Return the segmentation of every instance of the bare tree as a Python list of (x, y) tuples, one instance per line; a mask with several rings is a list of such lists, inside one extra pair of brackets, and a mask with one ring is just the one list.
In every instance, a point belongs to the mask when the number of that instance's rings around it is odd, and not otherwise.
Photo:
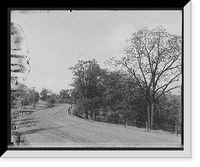
[(180, 87), (180, 83), (177, 84), (181, 77), (181, 66), (182, 44), (182, 37), (177, 35), (172, 35), (167, 32), (163, 27), (159, 26), (152, 30), (148, 30), (147, 27), (132, 34), (131, 38), (126, 41), (131, 44), (124, 48), (125, 56), (120, 59), (113, 57), (108, 61), (111, 65), (115, 65), (116, 67), (121, 66), (126, 69), (128, 73), (132, 75), (134, 79), (136, 79), (138, 83), (145, 93), (144, 95), (147, 101), (148, 129), (152, 129), (154, 115), (159, 108), (155, 106), (157, 100), (167, 92)]

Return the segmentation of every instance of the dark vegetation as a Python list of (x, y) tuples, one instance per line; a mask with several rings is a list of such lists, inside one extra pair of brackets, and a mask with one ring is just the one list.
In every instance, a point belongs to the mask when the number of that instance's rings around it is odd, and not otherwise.
[(177, 127), (181, 125), (181, 96), (176, 94), (172, 94), (172, 90), (180, 88), (181, 72), (182, 38), (179, 36), (169, 34), (166, 30), (161, 27), (157, 27), (152, 30), (144, 29), (132, 34), (131, 38), (126, 41), (130, 44), (124, 49), (125, 56), (119, 59), (114, 57), (107, 61), (108, 65), (115, 67), (115, 70), (112, 71), (100, 68), (99, 64), (95, 59), (86, 61), (79, 60), (77, 64), (71, 67), (74, 77), (71, 85), (73, 88), (70, 93), (71, 101), (77, 106), (74, 110), (75, 115), (87, 119), (91, 119), (95, 121), (102, 121), (110, 123), (129, 125), (139, 127), (147, 127), (147, 131), (161, 129), (174, 132)]

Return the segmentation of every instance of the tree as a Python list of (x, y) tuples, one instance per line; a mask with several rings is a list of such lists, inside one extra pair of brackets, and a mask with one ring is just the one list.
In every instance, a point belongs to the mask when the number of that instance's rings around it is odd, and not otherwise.
[(159, 119), (156, 119), (156, 121), (162, 121), (167, 125), (171, 125), (175, 126), (177, 124), (181, 125), (181, 97), (178, 95), (172, 95), (169, 91), (165, 96), (159, 99), (159, 103), (164, 104), (160, 110), (158, 115)]
[(122, 102), (122, 98), (123, 90), (122, 90), (124, 79), (120, 71), (110, 71), (106, 73), (105, 78), (103, 84), (105, 88), (105, 89), (103, 96), (104, 102), (106, 109), (104, 110), (112, 110), (110, 111), (115, 112), (118, 105)]
[(38, 102), (40, 97), (39, 92), (35, 91), (34, 94), (34, 100), (36, 104)]
[[(119, 103), (121, 108), (123, 108), (124, 114), (123, 112), (124, 123), (129, 124), (136, 126), (138, 121), (143, 121), (143, 117), (144, 119), (146, 116), (146, 114), (143, 114), (143, 111), (145, 111), (146, 101), (145, 103), (145, 99), (142, 95), (140, 98), (140, 95), (144, 94), (144, 90), (142, 89), (141, 89), (136, 80), (135, 80), (130, 76), (128, 74), (124, 80), (121, 91), (122, 93), (122, 99), (121, 103)], [(144, 127), (144, 123), (142, 126)]]
[(80, 60), (77, 62), (79, 63), (69, 69), (72, 70), (74, 76), (74, 80), (72, 84), (73, 88), (73, 96), (77, 102), (83, 104), (84, 108), (81, 109), (85, 111), (86, 118), (89, 112), (91, 116), (94, 115), (94, 120), (96, 117), (96, 110), (98, 107), (97, 102), (100, 102), (100, 99), (102, 96), (103, 91), (104, 87), (102, 82), (104, 73), (105, 73), (105, 70), (101, 69), (99, 65), (95, 59), (87, 61)]
[(27, 96), (27, 91), (28, 87), (26, 85), (19, 83), (18, 85), (18, 89), (16, 90), (12, 90), (11, 93), (11, 108), (13, 108), (17, 106), (17, 103), (18, 105), (20, 100), (21, 102), (21, 100), (26, 98)]
[(46, 101), (48, 97), (49, 90), (47, 88), (43, 88), (40, 93), (40, 99), (44, 101)]
[(155, 111), (155, 105), (158, 100), (168, 92), (172, 90), (180, 87), (176, 82), (180, 80), (181, 74), (181, 66), (182, 44), (182, 37), (177, 35), (172, 35), (168, 33), (165, 29), (160, 26), (152, 30), (148, 30), (147, 27), (132, 34), (131, 38), (127, 41), (131, 44), (124, 48), (125, 56), (120, 59), (113, 57), (107, 62), (116, 66), (122, 66), (136, 80), (140, 88), (144, 90), (144, 94), (139, 96), (145, 97), (147, 104), (147, 116), (148, 128), (152, 129), (153, 127)]
[(77, 104), (80, 96), (79, 95), (79, 94), (76, 88), (75, 87), (72, 89), (70, 89), (70, 103), (73, 104)]
[(64, 103), (68, 103), (70, 100), (70, 93), (68, 89), (64, 90), (65, 89), (62, 89), (59, 94), (59, 102)]
[(56, 101), (56, 97), (57, 97), (55, 93), (54, 94), (52, 90), (48, 90), (47, 98), (46, 99), (48, 107), (53, 107), (53, 105)]
[(35, 102), (36, 104), (39, 100), (40, 96), (39, 97), (39, 92), (36, 91), (32, 88), (28, 88), (26, 91), (26, 95), (25, 100), (27, 104), (28, 106), (28, 104), (32, 104), (33, 106), (34, 109), (35, 107)]
[[(107, 112), (107, 114), (110, 113), (108, 116), (112, 121), (117, 122), (119, 121), (119, 119), (126, 124), (131, 124), (137, 125), (137, 121), (141, 115), (140, 112), (144, 110), (145, 103), (144, 102), (144, 98), (139, 98), (138, 95), (143, 93), (136, 81), (130, 75), (125, 73), (122, 71), (109, 71), (106, 76), (105, 79), (104, 84), (106, 88), (106, 90), (103, 98), (105, 107), (104, 108)], [(120, 117), (118, 116), (121, 115)]]

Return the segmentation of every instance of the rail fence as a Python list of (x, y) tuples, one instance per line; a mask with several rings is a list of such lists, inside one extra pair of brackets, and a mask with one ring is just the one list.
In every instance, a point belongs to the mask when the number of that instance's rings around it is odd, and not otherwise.
[[(116, 125), (120, 125), (125, 127), (126, 128), (130, 128), (134, 127), (140, 130), (147, 132), (160, 133), (169, 133), (177, 135), (175, 136), (180, 136), (182, 132), (182, 128), (181, 125), (175, 125), (159, 124), (155, 123), (151, 125), (151, 129), (147, 127), (150, 127), (150, 125), (148, 126), (147, 122), (135, 121), (132, 122), (128, 121), (125, 122), (123, 119), (109, 119), (108, 117), (98, 116), (97, 116), (95, 121), (109, 124)], [(76, 116), (83, 119), (87, 119), (83, 116)], [(88, 119), (91, 120), (91, 118)]]

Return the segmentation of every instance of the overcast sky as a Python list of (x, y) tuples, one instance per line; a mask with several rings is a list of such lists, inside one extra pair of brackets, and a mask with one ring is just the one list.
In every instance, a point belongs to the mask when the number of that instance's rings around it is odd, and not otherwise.
[(75, 65), (80, 60), (89, 60), (95, 58), (102, 68), (109, 68), (109, 66), (105, 66), (104, 62), (113, 56), (119, 57), (123, 56), (123, 48), (128, 44), (124, 41), (129, 38), (132, 33), (146, 27), (150, 29), (154, 28), (157, 26), (162, 25), (170, 34), (182, 35), (182, 15), (181, 11), (169, 11), (171, 10), (163, 11), (159, 10), (155, 11), (151, 10), (139, 11), (140, 10), (105, 11), (107, 10), (99, 11), (76, 11), (70, 12), (62, 10), (58, 11), (53, 11), (30, 11), (26, 12), (16, 11), (12, 11), (11, 16), (11, 21), (21, 26), (25, 34), (29, 51), (31, 71), (25, 83), (28, 87), (36, 87), (36, 91), (41, 91), (41, 89), (45, 87), (50, 89), (57, 94), (62, 89), (67, 89), (72, 81), (72, 73), (69, 69), (69, 67)]

